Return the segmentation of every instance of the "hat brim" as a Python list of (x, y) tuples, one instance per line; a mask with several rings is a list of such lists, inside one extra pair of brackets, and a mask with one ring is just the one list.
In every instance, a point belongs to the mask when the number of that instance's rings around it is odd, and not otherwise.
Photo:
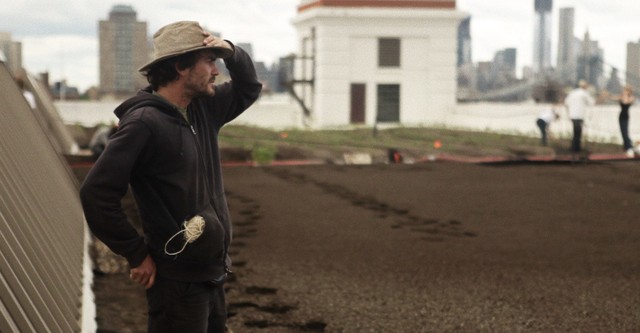
[(233, 55), (233, 50), (226, 48), (216, 46), (210, 47), (212, 46), (203, 46), (205, 45), (194, 48), (185, 50), (179, 52), (171, 53), (154, 59), (148, 63), (138, 69), (138, 73), (139, 72), (144, 74), (148, 72), (153, 65), (161, 61), (188, 53), (197, 51), (202, 50), (209, 49), (213, 50), (218, 58), (227, 58)]

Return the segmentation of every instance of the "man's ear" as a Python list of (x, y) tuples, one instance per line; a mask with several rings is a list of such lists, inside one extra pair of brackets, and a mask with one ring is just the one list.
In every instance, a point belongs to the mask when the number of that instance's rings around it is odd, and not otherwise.
[(184, 77), (189, 69), (190, 68), (185, 68), (181, 69), (177, 63), (173, 66), (175, 66), (175, 69), (179, 76), (179, 78)]

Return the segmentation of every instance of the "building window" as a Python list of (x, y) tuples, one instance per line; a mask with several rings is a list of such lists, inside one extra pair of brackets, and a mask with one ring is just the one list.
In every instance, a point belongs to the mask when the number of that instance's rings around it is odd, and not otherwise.
[(379, 67), (400, 67), (400, 38), (380, 38), (378, 41), (378, 53)]
[(377, 122), (400, 122), (400, 85), (396, 84), (381, 84), (377, 86)]

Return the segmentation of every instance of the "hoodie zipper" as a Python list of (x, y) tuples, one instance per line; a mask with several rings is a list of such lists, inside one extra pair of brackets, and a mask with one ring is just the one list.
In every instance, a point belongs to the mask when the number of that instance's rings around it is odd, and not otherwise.
[[(206, 170), (206, 165), (202, 156), (202, 150), (199, 143), (196, 130), (191, 123), (187, 120), (185, 120), (189, 126), (194, 136), (194, 140), (196, 144), (197, 157), (201, 164), (203, 168), (203, 173), (205, 182), (205, 186), (211, 201), (214, 199), (213, 192), (210, 187), (210, 182)], [(226, 258), (228, 254), (228, 250), (227, 232), (220, 220), (220, 217), (214, 203), (209, 202), (212, 206), (217, 218), (219, 226), (223, 232), (223, 254), (222, 258), (225, 272), (221, 278), (223, 279), (226, 278), (227, 274), (233, 272), (229, 269)]]

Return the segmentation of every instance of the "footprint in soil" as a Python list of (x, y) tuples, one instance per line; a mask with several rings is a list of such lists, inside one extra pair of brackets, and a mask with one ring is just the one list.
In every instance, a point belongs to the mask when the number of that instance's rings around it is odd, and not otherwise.
[[(289, 313), (296, 310), (296, 306), (283, 302), (277, 294), (278, 289), (266, 286), (244, 285), (242, 277), (251, 274), (249, 261), (240, 259), (234, 261), (233, 266), (234, 273), (225, 288), (230, 297), (239, 301), (228, 304), (228, 324), (237, 332), (243, 332), (249, 329), (256, 329), (264, 332), (269, 328), (283, 328), (294, 331), (305, 332), (324, 332), (327, 325), (323, 320), (309, 320), (305, 322), (297, 322), (289, 317)], [(259, 229), (258, 223), (261, 219), (260, 210), (260, 205), (253, 200), (249, 198), (228, 192), (229, 205), (232, 212), (237, 212), (237, 216), (234, 216), (234, 240), (231, 245), (230, 254), (234, 257), (241, 257), (242, 250), (250, 246), (251, 238), (257, 236)], [(293, 181), (302, 181), (294, 176)], [(239, 329), (238, 325), (242, 325), (243, 329)]]
[(310, 321), (302, 324), (296, 323), (284, 323), (276, 321), (262, 320), (253, 320), (245, 322), (245, 326), (257, 328), (262, 329), (277, 327), (281, 327), (293, 329), (298, 330), (304, 332), (324, 332), (327, 324), (321, 321)]
[(265, 169), (265, 171), (274, 175), (286, 181), (291, 181), (297, 184), (304, 183), (315, 185), (327, 193), (338, 197), (349, 202), (353, 205), (357, 207), (375, 212), (379, 218), (384, 219), (390, 218), (395, 219), (396, 223), (390, 226), (393, 229), (405, 229), (418, 234), (427, 234), (422, 240), (433, 242), (440, 242), (446, 239), (469, 237), (478, 237), (476, 233), (469, 231), (463, 229), (461, 220), (449, 220), (443, 223), (439, 219), (429, 218), (423, 218), (419, 216), (412, 215), (410, 210), (392, 205), (354, 191), (341, 185), (315, 180), (303, 174), (297, 174), (285, 169)]
[(253, 295), (257, 294), (262, 295), (269, 295), (278, 293), (276, 288), (265, 287), (251, 286), (244, 289), (247, 294)]
[(283, 304), (270, 304), (262, 306), (252, 302), (240, 302), (234, 303), (229, 304), (229, 311), (232, 312), (235, 310), (243, 308), (253, 308), (265, 312), (273, 314), (283, 314), (295, 309), (297, 308), (293, 305)]

